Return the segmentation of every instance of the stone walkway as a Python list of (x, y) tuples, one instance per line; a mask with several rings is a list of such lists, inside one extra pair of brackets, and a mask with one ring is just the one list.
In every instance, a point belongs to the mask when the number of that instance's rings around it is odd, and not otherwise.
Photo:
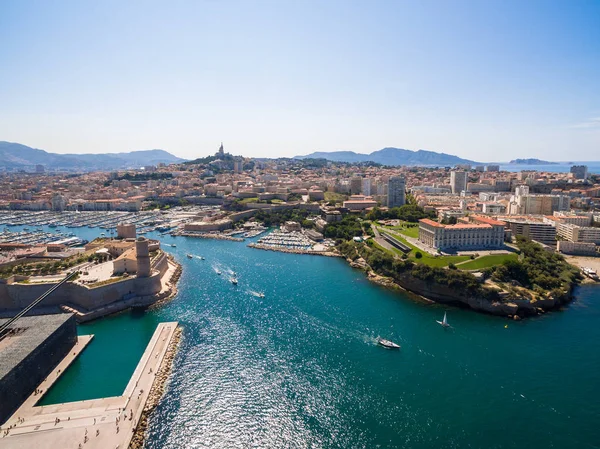
[[(40, 395), (28, 399), (19, 409), (0, 429), (0, 448), (21, 449), (79, 449), (127, 449), (136, 426), (139, 421), (155, 378), (177, 326), (177, 321), (159, 324), (147, 347), (122, 396), (35, 407)], [(64, 369), (60, 366), (47, 378), (53, 382)], [(49, 386), (43, 383), (40, 387), (45, 391)], [(8, 426), (12, 426), (7, 436), (4, 432)], [(67, 358), (76, 356), (71, 352)]]

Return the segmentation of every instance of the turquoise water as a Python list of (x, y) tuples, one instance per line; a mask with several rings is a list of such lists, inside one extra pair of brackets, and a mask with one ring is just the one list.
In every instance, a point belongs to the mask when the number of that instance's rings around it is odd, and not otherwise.
[[(122, 393), (158, 321), (178, 320), (184, 328), (184, 337), (166, 393), (151, 420), (147, 448), (378, 448), (484, 448), (594, 448), (600, 442), (598, 393), (600, 365), (600, 288), (580, 287), (577, 300), (564, 310), (531, 320), (515, 322), (462, 310), (418, 303), (369, 283), (361, 272), (351, 269), (343, 260), (251, 250), (245, 243), (166, 237), (162, 240), (176, 243), (178, 248), (165, 248), (174, 253), (184, 268), (177, 297), (164, 307), (144, 313), (127, 312), (78, 327), (81, 334), (94, 333), (96, 338), (44, 399), (45, 403), (69, 401)], [(375, 345), (375, 336), (390, 337), (402, 345), (401, 351), (389, 351)], [(217, 265), (222, 271), (234, 269), (240, 279), (237, 288), (213, 271)], [(446, 311), (454, 330), (446, 331), (434, 322)], [(206, 260), (186, 259), (186, 252), (204, 256)], [(265, 299), (254, 296), (251, 292), (265, 292)], [(78, 234), (94, 231), (81, 228)]]

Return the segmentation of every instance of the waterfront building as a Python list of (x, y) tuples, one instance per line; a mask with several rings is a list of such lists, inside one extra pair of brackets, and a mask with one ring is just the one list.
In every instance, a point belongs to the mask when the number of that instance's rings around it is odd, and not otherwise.
[(450, 180), (451, 192), (454, 194), (459, 194), (463, 191), (467, 189), (467, 172), (454, 170), (450, 174)]
[[(0, 343), (0, 424), (4, 422), (34, 391), (69, 352), (77, 340), (76, 322), (72, 314), (59, 313), (57, 314), (22, 317), (10, 326)], [(0, 319), (0, 325), (4, 324), (8, 319)]]
[(487, 217), (477, 216), (471, 216), (467, 221), (451, 225), (445, 225), (429, 219), (421, 219), (419, 222), (419, 241), (427, 246), (444, 251), (480, 250), (487, 249), (501, 249), (504, 245), (504, 223), (492, 219)]
[(500, 166), (496, 164), (488, 164), (486, 168), (488, 172), (499, 172), (500, 170)]
[(586, 180), (587, 180), (588, 172), (588, 167), (585, 165), (573, 165), (570, 169), (570, 173), (572, 174), (575, 179)]
[(393, 176), (388, 179), (387, 200), (387, 204), (388, 208), (403, 206), (406, 202), (406, 181), (404, 177), (400, 176)]

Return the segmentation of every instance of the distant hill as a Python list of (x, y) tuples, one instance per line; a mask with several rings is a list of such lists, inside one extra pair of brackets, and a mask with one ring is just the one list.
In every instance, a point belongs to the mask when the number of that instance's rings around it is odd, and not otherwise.
[(375, 162), (380, 164), (393, 166), (402, 165), (416, 166), (420, 165), (439, 166), (452, 166), (458, 164), (473, 164), (477, 162), (458, 157), (453, 155), (424, 150), (415, 151), (396, 148), (386, 148), (367, 154), (363, 154), (350, 151), (320, 152), (316, 152), (303, 156), (296, 156), (297, 159), (314, 158), (323, 158), (331, 161), (340, 162)]
[(547, 161), (533, 158), (529, 158), (527, 159), (518, 159), (512, 160), (508, 163), (510, 164), (521, 165), (555, 165), (559, 163), (555, 162)]
[(89, 171), (96, 170), (107, 170), (135, 168), (163, 163), (169, 164), (183, 162), (184, 160), (160, 149), (136, 151), (121, 153), (86, 154), (62, 154), (50, 153), (43, 150), (31, 148), (22, 144), (0, 141), (0, 166), (9, 169), (29, 169), (37, 165), (42, 165), (48, 170), (57, 170), (61, 169)]

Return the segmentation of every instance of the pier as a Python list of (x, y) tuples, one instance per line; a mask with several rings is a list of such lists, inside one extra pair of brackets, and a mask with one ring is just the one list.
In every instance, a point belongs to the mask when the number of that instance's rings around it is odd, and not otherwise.
[(134, 436), (139, 440), (140, 436), (136, 429), (140, 423), (145, 421), (148, 410), (157, 404), (166, 376), (164, 370), (169, 368), (174, 354), (174, 345), (179, 334), (176, 321), (159, 324), (122, 395), (118, 396), (43, 406), (35, 406), (44, 393), (59, 377), (89, 342), (91, 337), (81, 338), (76, 348), (64, 359), (38, 388), (43, 390), (41, 394), (33, 395), (0, 427), (0, 448), (21, 449), (37, 448), (86, 449), (128, 448)]

